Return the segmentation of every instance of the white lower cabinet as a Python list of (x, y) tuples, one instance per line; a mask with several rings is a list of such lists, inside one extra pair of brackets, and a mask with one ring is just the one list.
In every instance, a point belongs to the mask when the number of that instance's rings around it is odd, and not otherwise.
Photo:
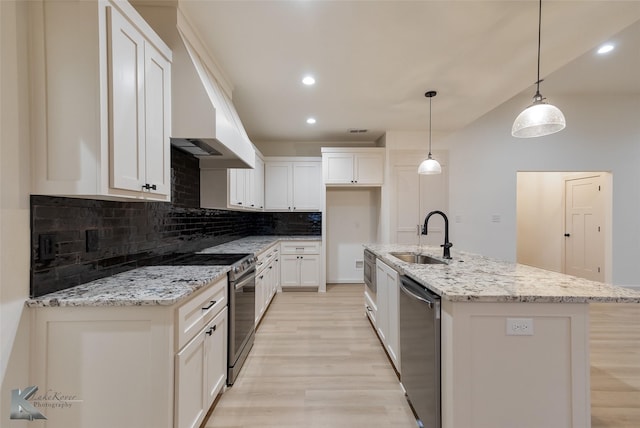
[[(91, 427), (96, 428), (188, 428), (200, 425), (218, 393), (222, 391), (226, 382), (227, 340), (227, 280), (225, 276), (202, 289), (186, 300), (174, 305), (75, 307), (50, 307), (30, 309), (33, 334), (30, 383), (38, 388), (37, 394), (53, 393), (70, 398), (63, 405), (39, 409), (47, 419), (43, 424), (48, 428)], [(30, 385), (15, 385), (21, 389)]]
[(376, 262), (377, 307), (375, 315), (375, 325), (376, 331), (386, 350), (396, 370), (400, 373), (400, 344), (399, 321), (399, 280), (398, 273), (379, 259)]
[[(194, 337), (176, 356), (176, 395), (175, 399), (176, 417), (176, 426), (182, 428), (192, 428), (200, 425), (208, 410), (225, 383), (227, 366), (226, 354), (227, 344), (227, 308), (225, 307), (217, 316)], [(219, 350), (225, 349), (224, 356)]]
[(318, 287), (320, 284), (321, 260), (320, 255), (320, 242), (314, 241), (283, 241), (281, 244), (281, 264), (280, 283), (281, 287)]
[(256, 279), (255, 322), (256, 328), (266, 312), (268, 307), (276, 293), (279, 285), (279, 268), (280, 262), (279, 245), (275, 244), (263, 252), (258, 258), (257, 262)]

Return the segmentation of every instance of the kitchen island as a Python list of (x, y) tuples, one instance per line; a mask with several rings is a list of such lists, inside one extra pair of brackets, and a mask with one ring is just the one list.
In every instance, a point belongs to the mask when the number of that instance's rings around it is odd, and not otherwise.
[[(442, 426), (447, 428), (500, 427), (590, 427), (589, 302), (640, 303), (640, 292), (599, 283), (514, 263), (504, 262), (470, 253), (452, 251), (452, 260), (441, 260), (442, 249), (438, 247), (422, 247), (402, 245), (365, 245), (378, 259), (402, 275), (406, 275), (441, 297), (441, 396)], [(393, 256), (391, 252), (419, 252), (439, 259), (446, 264), (421, 265), (404, 262)], [(526, 321), (531, 328), (525, 335), (507, 335), (507, 323), (513, 319)]]

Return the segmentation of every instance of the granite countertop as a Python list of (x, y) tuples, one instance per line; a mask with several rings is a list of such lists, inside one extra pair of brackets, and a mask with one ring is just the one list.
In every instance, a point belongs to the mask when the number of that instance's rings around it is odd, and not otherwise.
[(230, 270), (229, 266), (149, 266), (135, 269), (64, 290), (27, 300), (26, 305), (32, 307), (83, 306), (134, 306), (157, 305), (172, 305), (223, 276)]
[[(171, 305), (178, 302), (223, 276), (230, 270), (230, 266), (149, 266), (135, 269), (60, 291), (27, 300), (25, 304), (29, 307), (98, 306), (130, 306)], [(272, 245), (280, 241), (295, 240), (321, 240), (321, 236), (255, 236), (240, 239), (202, 250), (201, 253), (252, 253), (258, 255)]]
[(277, 236), (252, 236), (236, 240), (223, 244), (201, 250), (199, 253), (253, 253), (256, 257), (268, 249), (272, 245), (280, 241), (305, 240), (320, 241), (322, 236), (286, 235), (287, 236), (279, 235)]
[(403, 275), (409, 276), (445, 299), (456, 302), (523, 302), (578, 303), (601, 302), (640, 303), (640, 292), (627, 288), (615, 286), (511, 262), (502, 261), (467, 252), (451, 250), (452, 259), (443, 264), (420, 265), (404, 262), (390, 255), (389, 252), (416, 252), (426, 254), (444, 261), (441, 247), (406, 245), (380, 245), (372, 244), (364, 246), (383, 261)]

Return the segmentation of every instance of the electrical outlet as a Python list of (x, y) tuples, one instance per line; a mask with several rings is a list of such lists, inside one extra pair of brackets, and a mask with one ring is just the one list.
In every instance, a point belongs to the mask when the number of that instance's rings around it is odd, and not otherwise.
[(55, 259), (55, 254), (56, 236), (52, 233), (47, 234), (40, 234), (39, 237), (38, 257), (40, 261), (47, 261)]
[(364, 264), (363, 260), (356, 260), (355, 263), (355, 268), (358, 269), (363, 269)]
[(89, 229), (85, 231), (86, 235), (86, 252), (94, 252), (99, 250), (99, 233), (97, 229)]
[(533, 336), (534, 332), (533, 318), (507, 318), (506, 323), (506, 334), (509, 336)]

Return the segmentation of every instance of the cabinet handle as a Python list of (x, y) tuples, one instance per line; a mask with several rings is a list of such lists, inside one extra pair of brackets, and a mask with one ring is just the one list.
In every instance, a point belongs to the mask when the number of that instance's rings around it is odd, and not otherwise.
[(366, 307), (367, 311), (372, 312), (372, 311), (371, 307), (367, 305)]
[(238, 202), (238, 205), (243, 205), (243, 203), (242, 202)]
[(214, 301), (213, 299), (208, 306), (202, 308), (202, 310), (208, 310), (213, 307), (216, 303), (215, 299)]
[(214, 331), (216, 331), (216, 325), (213, 326), (207, 331), (206, 332), (207, 335), (211, 336)]
[(263, 279), (264, 275), (260, 275), (259, 278), (259, 279)]
[(274, 266), (269, 266), (269, 269), (272, 269), (273, 267)]
[(151, 185), (147, 183), (141, 187), (144, 189), (149, 190), (157, 190), (157, 186), (155, 184)]

